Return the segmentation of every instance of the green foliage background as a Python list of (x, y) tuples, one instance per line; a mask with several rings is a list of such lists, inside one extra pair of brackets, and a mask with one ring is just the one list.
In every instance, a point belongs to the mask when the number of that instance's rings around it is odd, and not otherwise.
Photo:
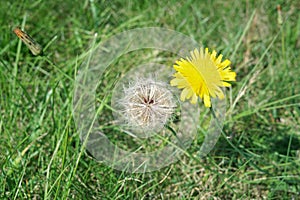
[[(0, 1), (0, 168), (0, 199), (175, 199), (297, 199), (300, 195), (300, 80), (300, 57), (299, 53), (300, 41), (300, 2), (291, 0), (280, 1), (255, 0), (159, 1), (117, 0), (107, 1), (95, 0), (75, 1), (71, 0), (41, 1), (10, 1)], [(95, 161), (82, 149), (72, 114), (72, 101), (76, 74), (95, 32), (98, 32), (100, 42), (117, 33), (139, 27), (162, 27), (175, 30), (191, 37), (208, 47), (217, 50), (232, 61), (232, 67), (237, 73), (237, 81), (227, 96), (229, 104), (224, 131), (228, 134), (229, 140), (222, 137), (213, 151), (205, 159), (199, 159), (195, 153), (203, 141), (203, 135), (196, 138), (188, 153), (182, 156), (178, 162), (153, 173), (139, 174), (122, 173)], [(49, 60), (44, 57), (34, 57), (20, 40), (13, 34), (12, 29), (17, 26), (23, 26), (44, 48)], [(283, 23), (278, 23), (277, 5), (281, 5)], [(127, 60), (127, 66), (133, 65), (135, 60)]]

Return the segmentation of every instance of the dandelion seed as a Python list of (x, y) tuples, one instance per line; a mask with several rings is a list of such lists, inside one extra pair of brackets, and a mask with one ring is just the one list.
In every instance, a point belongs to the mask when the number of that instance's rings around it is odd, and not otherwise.
[(124, 94), (123, 98), (118, 101), (122, 110), (123, 117), (127, 124), (133, 128), (133, 129), (138, 130), (145, 132), (151, 131), (152, 132), (158, 132), (166, 124), (173, 114), (176, 107), (176, 102), (171, 92), (167, 87), (167, 85), (161, 82), (158, 82), (150, 78), (146, 79), (141, 79), (132, 84), (128, 88), (124, 88)]
[(227, 59), (222, 62), (223, 55), (221, 54), (217, 57), (216, 50), (210, 53), (206, 47), (205, 52), (202, 47), (200, 50), (196, 49), (191, 52), (191, 57), (186, 59), (181, 58), (181, 59), (176, 61), (176, 63), (173, 67), (177, 72), (172, 76), (176, 77), (170, 81), (171, 86), (176, 86), (180, 89), (183, 89), (180, 96), (181, 101), (185, 101), (187, 99), (191, 99), (191, 103), (195, 104), (197, 102), (198, 96), (203, 99), (205, 107), (211, 107), (211, 101), (210, 97), (222, 99), (224, 98), (224, 94), (220, 87), (229, 87), (232, 85), (227, 81), (235, 81), (236, 73), (231, 70), (230, 66), (229, 66), (231, 62)]

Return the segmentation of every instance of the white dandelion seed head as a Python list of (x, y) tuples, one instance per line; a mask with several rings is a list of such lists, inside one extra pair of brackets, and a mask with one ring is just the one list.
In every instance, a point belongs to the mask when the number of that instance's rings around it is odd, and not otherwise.
[(148, 78), (146, 79), (138, 79), (134, 82), (129, 84), (128, 87), (123, 86), (123, 94), (122, 98), (118, 101), (121, 111), (122, 115), (122, 119), (129, 127), (132, 131), (140, 133), (155, 133), (159, 132), (170, 119), (176, 107), (176, 102), (175, 98), (172, 93), (168, 88), (166, 84), (162, 82), (156, 81), (152, 78)]

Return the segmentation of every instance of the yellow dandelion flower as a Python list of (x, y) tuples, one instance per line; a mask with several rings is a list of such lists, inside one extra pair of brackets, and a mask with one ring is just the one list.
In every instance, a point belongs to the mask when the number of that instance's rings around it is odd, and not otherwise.
[(206, 107), (211, 107), (211, 101), (210, 97), (222, 99), (225, 98), (221, 87), (229, 87), (232, 85), (227, 81), (235, 81), (236, 73), (231, 70), (230, 66), (231, 62), (227, 59), (222, 62), (223, 55), (221, 54), (217, 57), (216, 50), (210, 53), (206, 47), (205, 52), (202, 47), (200, 50), (196, 49), (190, 53), (192, 57), (184, 59), (177, 60), (173, 67), (177, 72), (172, 76), (176, 77), (170, 81), (171, 86), (176, 86), (180, 89), (183, 89), (180, 96), (181, 101), (185, 101), (186, 99), (190, 99), (191, 103), (195, 104), (197, 102), (198, 96), (203, 100)]

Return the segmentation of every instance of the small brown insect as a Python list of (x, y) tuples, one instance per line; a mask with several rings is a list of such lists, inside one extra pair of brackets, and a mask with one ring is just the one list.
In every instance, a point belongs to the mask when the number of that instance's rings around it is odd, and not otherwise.
[(43, 50), (42, 51), (42, 46), (39, 44), (34, 40), (26, 33), (23, 31), (18, 27), (17, 27), (13, 30), (14, 32), (25, 44), (30, 50), (32, 53), (32, 54), (36, 56), (42, 54)]

